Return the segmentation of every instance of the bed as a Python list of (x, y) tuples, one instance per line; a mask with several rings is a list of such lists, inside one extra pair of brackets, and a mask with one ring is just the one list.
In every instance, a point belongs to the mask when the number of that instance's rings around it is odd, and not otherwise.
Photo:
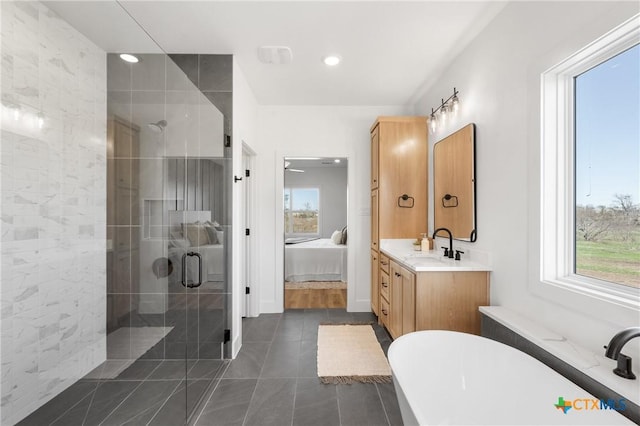
[(336, 245), (331, 239), (315, 239), (317, 240), (307, 241), (285, 245), (285, 264), (284, 275), (285, 281), (293, 282), (312, 281), (347, 281), (347, 245)]
[[(199, 253), (202, 264), (202, 282), (219, 282), (225, 280), (225, 233), (220, 225), (215, 222), (215, 226), (211, 223), (211, 211), (173, 211), (169, 213), (170, 227), (169, 258), (173, 266), (173, 271), (170, 277), (170, 283), (180, 283), (182, 279), (182, 258), (184, 254), (194, 252)], [(194, 256), (187, 256), (185, 260), (188, 280), (197, 281), (199, 272), (198, 258)], [(208, 235), (215, 232), (215, 236)], [(215, 244), (210, 244), (212, 239)]]

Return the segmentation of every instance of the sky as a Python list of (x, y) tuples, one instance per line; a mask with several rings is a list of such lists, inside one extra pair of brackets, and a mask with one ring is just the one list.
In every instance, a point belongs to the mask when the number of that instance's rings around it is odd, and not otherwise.
[(614, 203), (614, 194), (631, 195), (634, 204), (640, 204), (640, 44), (632, 48), (578, 76), (576, 82), (576, 204), (597, 206), (601, 205), (610, 206)]
[[(319, 194), (319, 190), (316, 188), (293, 188), (293, 211), (305, 209), (305, 204), (308, 202), (311, 207), (311, 210), (318, 210)], [(287, 207), (286, 198), (285, 196), (285, 208)], [(288, 188), (285, 188), (285, 194), (287, 194)]]

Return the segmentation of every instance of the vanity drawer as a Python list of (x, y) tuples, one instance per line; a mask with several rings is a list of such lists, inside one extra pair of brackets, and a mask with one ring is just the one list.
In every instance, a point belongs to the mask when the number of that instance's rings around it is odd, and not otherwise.
[(384, 299), (385, 298), (388, 301), (390, 298), (389, 291), (390, 285), (390, 281), (389, 274), (383, 270), (381, 270), (380, 273), (380, 293)]
[(380, 321), (384, 326), (388, 328), (389, 324), (389, 303), (384, 298), (380, 298), (380, 313), (379, 317)]
[(389, 272), (389, 267), (390, 261), (389, 257), (382, 253), (380, 253), (380, 269), (388, 274)]

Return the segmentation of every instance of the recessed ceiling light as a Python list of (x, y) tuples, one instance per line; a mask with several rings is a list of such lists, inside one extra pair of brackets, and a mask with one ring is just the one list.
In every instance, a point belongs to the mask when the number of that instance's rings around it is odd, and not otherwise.
[(129, 54), (119, 54), (120, 58), (125, 61), (131, 63), (135, 63), (139, 62), (139, 60), (136, 56)]
[(334, 66), (338, 65), (341, 61), (341, 59), (339, 56), (335, 55), (330, 55), (323, 58), (323, 60), (324, 64), (328, 66)]
[(339, 163), (342, 161), (339, 159), (334, 159), (334, 163)]

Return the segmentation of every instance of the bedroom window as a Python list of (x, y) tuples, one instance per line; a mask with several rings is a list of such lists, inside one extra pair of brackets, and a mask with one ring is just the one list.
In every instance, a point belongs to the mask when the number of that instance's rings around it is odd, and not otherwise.
[(312, 236), (320, 234), (319, 210), (320, 204), (320, 189), (311, 187), (313, 188), (284, 188), (284, 212), (285, 234), (292, 236)]
[(640, 265), (640, 165), (640, 86), (638, 78), (640, 71), (640, 46), (637, 42), (640, 30), (637, 19), (631, 19), (542, 74), (541, 223), (541, 282), (635, 309), (640, 308), (640, 283), (637, 272)]

